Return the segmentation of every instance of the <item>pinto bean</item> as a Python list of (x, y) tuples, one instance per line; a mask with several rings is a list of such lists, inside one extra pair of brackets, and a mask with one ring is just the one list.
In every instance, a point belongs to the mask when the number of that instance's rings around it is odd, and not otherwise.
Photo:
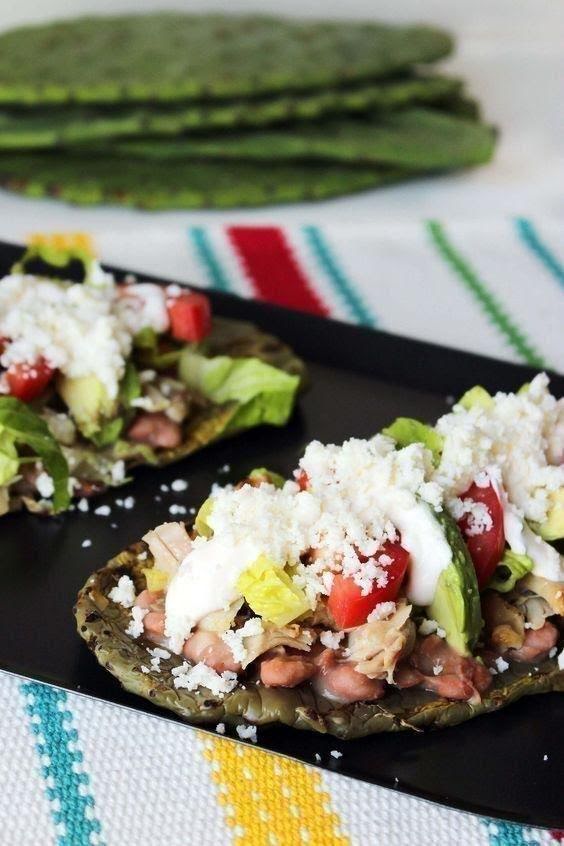
[(394, 683), (401, 689), (403, 689), (417, 686), (425, 679), (422, 673), (406, 664), (401, 665), (396, 667), (394, 673)]
[(219, 673), (230, 671), (239, 673), (242, 665), (236, 661), (228, 645), (215, 632), (196, 631), (184, 642), (183, 653), (184, 657), (193, 663), (202, 662)]
[(376, 700), (384, 697), (385, 685), (382, 680), (371, 679), (362, 673), (357, 672), (353, 663), (349, 661), (338, 661), (333, 650), (327, 649), (318, 656), (315, 662), (318, 667), (318, 674), (315, 680), (317, 689), (324, 695), (349, 703), (365, 700)]
[(165, 628), (165, 614), (161, 611), (149, 611), (143, 619), (144, 633), (150, 637), (163, 637)]
[(260, 680), (266, 687), (281, 687), (292, 688), (311, 678), (316, 673), (316, 667), (312, 660), (303, 655), (275, 655), (271, 657), (267, 657), (260, 662)]
[(146, 589), (139, 593), (135, 600), (135, 605), (144, 609), (150, 609), (163, 598), (163, 591), (150, 591)]
[(536, 630), (532, 629), (526, 629), (524, 642), (521, 648), (508, 650), (507, 657), (514, 661), (523, 662), (530, 662), (541, 661), (545, 659), (552, 648), (556, 645), (559, 636), (557, 627), (548, 621), (541, 628)]
[(148, 444), (152, 447), (171, 449), (180, 445), (182, 438), (182, 432), (179, 424), (171, 420), (162, 411), (152, 413), (141, 413), (134, 421), (128, 430), (127, 437), (136, 442)]
[(441, 674), (434, 676), (425, 676), (421, 686), (426, 690), (433, 692), (444, 698), (455, 700), (470, 700), (475, 694), (475, 689), (473, 683), (468, 678), (455, 676), (454, 674)]

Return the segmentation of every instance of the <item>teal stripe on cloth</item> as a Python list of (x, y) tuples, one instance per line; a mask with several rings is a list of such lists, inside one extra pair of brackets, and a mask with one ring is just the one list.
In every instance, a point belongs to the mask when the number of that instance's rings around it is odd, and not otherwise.
[(189, 228), (189, 235), (197, 256), (203, 265), (213, 288), (222, 291), (227, 291), (231, 290), (231, 285), (228, 277), (225, 271), (216, 255), (210, 239), (206, 231), (203, 227), (195, 226)]
[(437, 220), (426, 221), (426, 227), (436, 251), (453, 271), (455, 275), (472, 294), (488, 318), (521, 359), (532, 366), (543, 368), (547, 366), (546, 361), (527, 336), (525, 330), (518, 325), (488, 287), (486, 283), (480, 278), (462, 254), (457, 251), (447, 234), (445, 227)]
[(330, 283), (347, 307), (351, 315), (359, 323), (373, 327), (377, 325), (377, 319), (369, 310), (356, 290), (353, 284), (337, 261), (325, 238), (317, 226), (309, 225), (303, 228), (306, 241), (319, 265)]
[(101, 825), (94, 813), (94, 797), (88, 792), (89, 776), (85, 773), (76, 771), (83, 759), (81, 752), (77, 750), (78, 732), (72, 726), (72, 713), (64, 707), (67, 703), (67, 696), (64, 691), (33, 682), (21, 683), (20, 690), (26, 700), (25, 709), (30, 718), (30, 728), (37, 741), (36, 748), (41, 764), (41, 772), (46, 783), (45, 792), (52, 805), (51, 815), (56, 827), (58, 846), (102, 846)]
[(540, 846), (538, 839), (532, 836), (529, 828), (513, 823), (494, 820), (483, 820), (487, 828), (490, 846)]
[(564, 289), (564, 267), (557, 257), (548, 246), (541, 238), (531, 220), (524, 218), (516, 218), (515, 223), (516, 229), (521, 241), (559, 283)]

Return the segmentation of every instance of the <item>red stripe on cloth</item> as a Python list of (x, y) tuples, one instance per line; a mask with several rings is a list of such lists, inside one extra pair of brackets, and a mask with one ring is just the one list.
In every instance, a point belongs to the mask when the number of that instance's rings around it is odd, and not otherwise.
[(551, 830), (551, 832), (550, 832), (552, 836), (556, 841), (561, 843), (564, 842), (564, 830)]
[(317, 293), (293, 254), (282, 230), (278, 227), (266, 226), (232, 226), (227, 228), (227, 234), (238, 255), (258, 297), (274, 304), (304, 311), (323, 316), (329, 316), (329, 310)]

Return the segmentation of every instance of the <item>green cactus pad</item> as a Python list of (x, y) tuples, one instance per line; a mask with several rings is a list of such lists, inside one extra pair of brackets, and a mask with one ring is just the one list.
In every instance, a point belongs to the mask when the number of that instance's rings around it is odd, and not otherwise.
[(428, 109), (416, 108), (375, 117), (340, 117), (318, 123), (204, 137), (150, 140), (133, 140), (117, 142), (112, 149), (128, 157), (137, 156), (159, 160), (174, 159), (232, 159), (258, 161), (324, 160), (360, 165), (386, 165), (415, 170), (441, 170), (482, 164), (492, 157), (495, 141), (495, 132), (484, 124)]
[(48, 154), (9, 154), (0, 156), (0, 185), (32, 197), (52, 196), (74, 203), (85, 205), (107, 203), (151, 209), (188, 208), (226, 208), (323, 199), (375, 187), (412, 176), (411, 172), (395, 168), (359, 167), (320, 163), (284, 163), (238, 162), (234, 168), (233, 162), (132, 159), (125, 164), (123, 157), (91, 156)]
[(556, 657), (534, 666), (513, 662), (507, 671), (494, 677), (492, 686), (479, 702), (451, 701), (416, 688), (392, 691), (379, 701), (340, 705), (316, 693), (308, 682), (293, 688), (270, 688), (259, 684), (252, 674), (240, 685), (223, 697), (214, 697), (204, 687), (192, 692), (174, 687), (173, 669), (182, 664), (182, 657), (174, 655), (162, 661), (159, 671), (142, 672), (141, 667), (147, 664), (147, 648), (154, 644), (141, 638), (134, 640), (125, 633), (131, 617), (129, 610), (109, 600), (108, 595), (122, 574), (132, 577), (138, 592), (147, 587), (143, 568), (154, 566), (152, 556), (142, 542), (127, 549), (90, 577), (79, 593), (74, 610), (78, 632), (101, 665), (117, 678), (126, 690), (141, 696), (158, 706), (172, 711), (188, 722), (213, 725), (221, 721), (236, 725), (246, 721), (260, 726), (277, 723), (351, 739), (376, 733), (450, 727), (484, 713), (494, 712), (524, 696), (552, 691), (564, 691), (564, 671), (559, 669)]
[(335, 22), (299, 21), (252, 15), (192, 15), (169, 12), (109, 17), (87, 17), (16, 29), (0, 35), (0, 103), (63, 103), (166, 102), (197, 98), (215, 99), (293, 90), (310, 90), (349, 82), (386, 77), (417, 64), (441, 59), (451, 51), (452, 40), (444, 31), (423, 26), (393, 26), (369, 22)]
[(105, 139), (138, 136), (173, 136), (178, 134), (265, 126), (287, 122), (315, 120), (327, 115), (397, 109), (415, 103), (445, 103), (445, 109), (460, 95), (461, 84), (459, 80), (443, 77), (405, 77), (392, 80), (310, 93), (280, 95), (275, 97), (194, 104), (170, 104), (166, 106), (124, 106), (120, 108), (91, 106), (41, 107), (29, 110), (5, 110), (0, 112), (0, 150), (42, 149)]

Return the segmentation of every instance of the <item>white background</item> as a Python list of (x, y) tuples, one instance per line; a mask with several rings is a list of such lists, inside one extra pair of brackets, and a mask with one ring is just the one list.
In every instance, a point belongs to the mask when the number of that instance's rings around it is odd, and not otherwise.
[(511, 214), (563, 216), (564, 207), (564, 3), (554, 0), (441, 0), (378, 2), (363, 0), (300, 0), (235, 0), (209, 3), (135, 0), (0, 0), (0, 28), (84, 13), (110, 14), (122, 11), (166, 9), (202, 10), (227, 9), (234, 11), (255, 10), (280, 14), (335, 17), (376, 18), (400, 22), (424, 21), (451, 29), (458, 39), (454, 57), (444, 63), (444, 70), (467, 79), (470, 92), (482, 102), (486, 118), (500, 129), (500, 141), (493, 163), (466, 173), (425, 180), (322, 203), (225, 212), (143, 212), (121, 209), (76, 209), (59, 202), (30, 200), (0, 192), (0, 237), (20, 238), (37, 229), (83, 228), (93, 232), (172, 225), (176, 228), (195, 220), (248, 218), (302, 221), (368, 221), (376, 223), (435, 216), (450, 218), (480, 218)]

